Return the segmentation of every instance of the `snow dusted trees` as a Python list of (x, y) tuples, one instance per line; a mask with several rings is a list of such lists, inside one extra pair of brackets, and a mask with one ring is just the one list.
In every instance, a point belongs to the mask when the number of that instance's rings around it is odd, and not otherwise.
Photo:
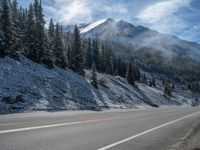
[(99, 70), (100, 65), (99, 56), (99, 44), (97, 39), (94, 39), (92, 42), (92, 46), (93, 50), (92, 53), (93, 61), (96, 65), (97, 70)]
[(24, 42), (25, 48), (25, 55), (29, 58), (34, 61), (35, 59), (36, 61), (37, 55), (36, 51), (37, 51), (36, 45), (35, 34), (35, 28), (34, 13), (33, 5), (31, 4), (29, 7), (27, 19), (26, 23), (25, 36)]
[(86, 53), (86, 64), (87, 68), (91, 68), (93, 59), (92, 54), (92, 45), (90, 37), (87, 42)]
[(79, 73), (79, 74), (84, 76), (85, 72), (84, 69), (85, 61), (84, 56), (84, 52), (81, 46), (81, 41), (80, 34), (79, 30), (77, 26), (75, 26), (73, 37), (72, 46), (73, 51), (72, 54), (72, 64), (71, 69), (76, 72)]
[(172, 87), (170, 81), (165, 81), (164, 86), (164, 95), (167, 96), (172, 96)]
[[(49, 58), (48, 57), (49, 53), (47, 50), (47, 43), (44, 41), (48, 41), (47, 40), (44, 28), (45, 22), (43, 16), (42, 10), (42, 6), (41, 1), (35, 0), (34, 5), (30, 4), (28, 12), (26, 24), (25, 39), (25, 46), (26, 44), (25, 50), (26, 56), (32, 60), (38, 62), (47, 63)], [(48, 65), (50, 65), (49, 62)]]
[(134, 84), (136, 81), (140, 81), (141, 75), (140, 71), (139, 70), (134, 64), (133, 66), (131, 62), (129, 62), (127, 69), (126, 78), (128, 83), (134, 85)]
[(150, 86), (153, 87), (151, 86), (156, 87), (156, 85), (155, 78), (153, 77), (151, 78), (150, 78), (149, 82), (149, 86)]
[(64, 48), (62, 38), (62, 30), (61, 25), (60, 27), (58, 23), (57, 22), (56, 26), (54, 38), (53, 43), (54, 44), (53, 48), (53, 52), (55, 55), (55, 64), (60, 67), (65, 69), (67, 66), (66, 54), (64, 52)]
[(16, 51), (15, 48), (17, 41), (17, 36), (16, 31), (15, 31), (13, 22), (12, 18), (12, 14), (10, 4), (8, 0), (2, 0), (1, 3), (1, 13), (0, 11), (1, 17), (1, 27), (3, 36), (2, 37), (2, 43), (4, 44), (1, 44), (2, 48), (1, 52), (1, 56), (7, 55), (13, 58), (17, 58), (18, 56)]
[(132, 85), (136, 84), (135, 83), (135, 79), (133, 67), (131, 63), (128, 64), (128, 65), (126, 77), (128, 83)]
[(94, 62), (93, 61), (92, 67), (91, 71), (92, 69), (91, 79), (90, 77), (91, 83), (95, 88), (98, 88), (98, 83), (96, 71), (96, 66)]
[(113, 75), (114, 74), (113, 61), (113, 54), (110, 46), (106, 45), (108, 46), (105, 46), (104, 54), (103, 58), (104, 56), (104, 62), (105, 60), (104, 65), (105, 63), (105, 68), (104, 68), (106, 73), (109, 74)]

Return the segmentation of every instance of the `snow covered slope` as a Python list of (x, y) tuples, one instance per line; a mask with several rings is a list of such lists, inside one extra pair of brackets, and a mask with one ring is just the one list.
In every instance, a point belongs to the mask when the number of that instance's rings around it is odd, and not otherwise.
[(109, 19), (104, 19), (100, 20), (90, 24), (81, 30), (80, 33), (83, 34), (98, 26), (103, 23), (107, 21)]
[(142, 48), (146, 47), (147, 48), (155, 49), (156, 51), (160, 51), (164, 53), (165, 54), (172, 55), (176, 54), (177, 55), (184, 56), (187, 58), (192, 58), (192, 59), (200, 61), (200, 44), (195, 43), (182, 40), (176, 37), (160, 33), (142, 26), (135, 26), (123, 20), (117, 21), (115, 21), (111, 19), (105, 19), (92, 23), (85, 27), (81, 28), (81, 33), (84, 37), (97, 38), (102, 40), (114, 42), (119, 43), (123, 45), (131, 45), (135, 47)]
[[(48, 110), (53, 110), (84, 109), (89, 109), (110, 108), (108, 107), (116, 108), (137, 107), (158, 105), (162, 106), (167, 105), (186, 105), (190, 104), (191, 100), (188, 95), (187, 91), (182, 91), (179, 87), (173, 95), (175, 96), (170, 99), (163, 98), (162, 86), (159, 82), (157, 88), (153, 88), (142, 84), (137, 83), (137, 87), (134, 87), (128, 84), (124, 78), (102, 74), (98, 74), (98, 79), (104, 81), (105, 83), (97, 89), (92, 87), (89, 81), (90, 71), (87, 71), (86, 77), (82, 77), (70, 70), (64, 70), (57, 67), (51, 70), (44, 67), (25, 58), (21, 58), (21, 61), (17, 61), (9, 58), (4, 59), (0, 59), (0, 112), (21, 111)], [(14, 98), (18, 95), (23, 95), (24, 102), (20, 102), (13, 104), (6, 103), (1, 99), (4, 97), (10, 96)]]

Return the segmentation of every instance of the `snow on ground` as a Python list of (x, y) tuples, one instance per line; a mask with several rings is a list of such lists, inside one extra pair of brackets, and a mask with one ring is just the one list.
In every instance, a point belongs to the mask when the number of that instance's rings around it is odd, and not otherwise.
[[(87, 109), (90, 110), (104, 108), (123, 108), (148, 107), (157, 105), (162, 106), (183, 105), (187, 105), (191, 103), (191, 99), (187, 95), (187, 91), (180, 92), (180, 89), (173, 93), (173, 98), (168, 99), (163, 96), (163, 88), (160, 84), (156, 89), (143, 84), (137, 83), (135, 87), (127, 84), (126, 80), (120, 77), (102, 74), (98, 74), (98, 80), (104, 80), (105, 84), (96, 89), (91, 85), (89, 80), (90, 76), (90, 71), (86, 71), (86, 77), (83, 77), (70, 70), (66, 70), (56, 67), (54, 69), (50, 70), (39, 64), (35, 63), (30, 60), (22, 57), (20, 62), (9, 58), (4, 59), (0, 59), (0, 113), (6, 112), (46, 110), (52, 111), (61, 110)], [(2, 99), (3, 97), (10, 96), (14, 98), (18, 95), (23, 95), (25, 102), (20, 102), (13, 104), (6, 104)]]

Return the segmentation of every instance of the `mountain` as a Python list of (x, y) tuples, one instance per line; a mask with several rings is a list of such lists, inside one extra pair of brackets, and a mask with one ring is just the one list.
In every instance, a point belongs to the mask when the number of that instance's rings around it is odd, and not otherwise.
[(125, 46), (130, 45), (132, 46), (134, 50), (140, 49), (143, 48), (149, 48), (149, 50), (157, 51), (162, 53), (168, 56), (182, 56), (193, 60), (200, 61), (200, 44), (183, 40), (177, 37), (165, 34), (163, 34), (145, 27), (141, 26), (135, 26), (130, 23), (123, 20), (118, 21), (108, 18), (109, 19), (104, 19), (94, 22), (88, 24), (84, 26), (80, 27), (80, 29), (82, 36), (89, 38), (97, 38), (104, 41), (108, 41), (120, 44)]

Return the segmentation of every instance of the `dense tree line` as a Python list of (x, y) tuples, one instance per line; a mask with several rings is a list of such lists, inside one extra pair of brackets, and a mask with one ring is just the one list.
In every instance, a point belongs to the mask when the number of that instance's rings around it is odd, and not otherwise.
[[(9, 1), (11, 0), (0, 0), (0, 20), (1, 18), (0, 27), (0, 57), (8, 56), (17, 59), (21, 54), (38, 63), (45, 64), (47, 67), (52, 68), (56, 65), (64, 69), (68, 67), (82, 75), (84, 75), (84, 50), (82, 49), (80, 36), (79, 29), (75, 26), (74, 33), (70, 35), (71, 42), (67, 41), (64, 42), (65, 34), (62, 26), (57, 23), (54, 23), (52, 19), (49, 22), (49, 26), (47, 30), (45, 27), (45, 22), (43, 12), (42, 4), (40, 0), (34, 0), (34, 3), (30, 5), (28, 9), (24, 9), (18, 6), (17, 0)], [(72, 61), (68, 62), (69, 58)]]
[[(156, 86), (155, 78), (153, 76), (148, 82), (145, 73), (141, 74), (138, 66), (145, 68), (161, 65), (160, 58), (155, 55), (157, 62), (150, 61), (147, 56), (143, 61), (147, 61), (148, 66), (144, 66), (144, 64), (138, 63), (139, 58), (135, 56), (126, 57), (126, 58), (116, 53), (117, 46), (112, 43), (104, 42), (97, 39), (85, 39), (81, 38), (78, 26), (75, 26), (73, 32), (66, 32), (65, 27), (50, 19), (48, 24), (48, 28), (44, 27), (46, 23), (44, 19), (43, 10), (41, 0), (34, 0), (27, 9), (18, 6), (17, 0), (1, 0), (0, 3), (0, 57), (8, 56), (15, 59), (19, 59), (22, 55), (30, 59), (35, 62), (43, 64), (51, 69), (55, 66), (60, 67), (64, 69), (69, 68), (83, 76), (85, 73), (84, 69), (92, 69), (91, 83), (97, 88), (98, 84), (96, 71), (113, 75), (124, 77), (126, 77), (128, 83), (134, 85), (135, 82), (141, 82), (150, 86)], [(166, 94), (170, 95), (169, 86), (166, 82)], [(194, 89), (193, 83), (189, 88)], [(141, 54), (139, 55), (144, 55), (149, 53)]]

